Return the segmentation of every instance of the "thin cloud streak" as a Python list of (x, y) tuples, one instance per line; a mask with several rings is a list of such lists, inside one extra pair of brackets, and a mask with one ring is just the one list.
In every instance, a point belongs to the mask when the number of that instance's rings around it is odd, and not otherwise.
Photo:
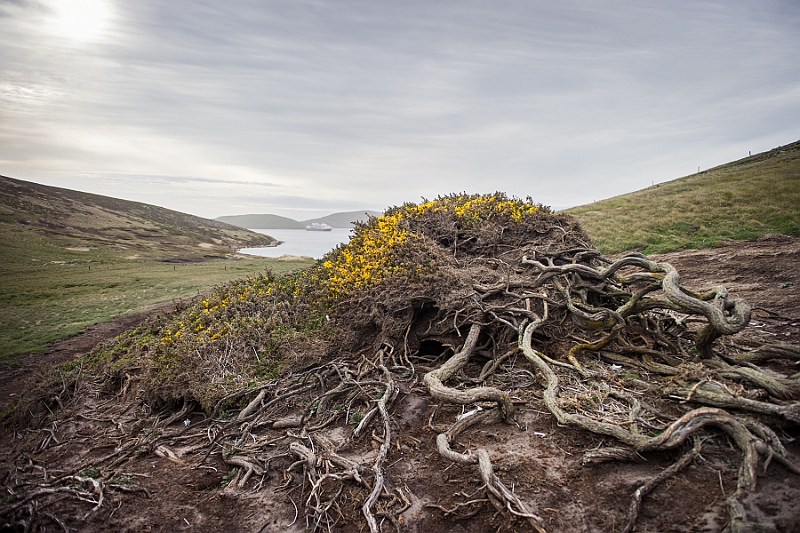
[(559, 207), (585, 203), (677, 177), (800, 138), (800, 70), (793, 55), (800, 46), (800, 9), (793, 3), (702, 2), (648, 3), (617, 1), (600, 4), (509, 1), (489, 4), (464, 2), (381, 4), (358, 2), (111, 2), (105, 33), (91, 47), (40, 31), (38, 24), (52, 16), (44, 0), (0, 4), (0, 173), (53, 184), (69, 183), (94, 190), (134, 191), (137, 199), (209, 216), (253, 211), (248, 199), (265, 198), (261, 205), (275, 210), (380, 208), (449, 192), (501, 190)]

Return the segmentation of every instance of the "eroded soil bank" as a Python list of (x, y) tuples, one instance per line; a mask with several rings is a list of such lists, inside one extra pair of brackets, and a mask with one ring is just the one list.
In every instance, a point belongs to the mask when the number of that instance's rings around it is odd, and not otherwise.
[[(282, 470), (295, 460), (284, 452), (290, 439), (300, 437), (290, 428), (272, 443), (275, 452), (265, 473), (239, 490), (232, 466), (215, 454), (200, 466), (194, 456), (173, 457), (156, 446), (138, 453), (107, 478), (101, 506), (67, 497), (52, 503), (36, 526), (41, 531), (65, 530), (61, 525), (82, 531), (231, 531), (254, 532), (305, 531), (315, 527), (304, 518), (303, 487), (288, 485)], [(581, 458), (585, 451), (613, 444), (611, 440), (559, 425), (543, 404), (540, 386), (514, 398), (518, 410), (515, 424), (497, 423), (468, 429), (458, 439), (469, 449), (489, 449), (496, 473), (511, 490), (540, 516), (548, 533), (620, 531), (636, 488), (676, 461), (681, 450), (648, 454), (641, 462), (612, 462), (582, 465)], [(484, 496), (474, 466), (455, 464), (440, 457), (431, 424), (453, 422), (462, 408), (442, 406), (437, 410), (424, 385), (403, 382), (393, 408), (397, 425), (384, 474), (409, 504), (396, 523), (378, 514), (383, 531), (444, 532), (531, 531), (526, 522), (498, 513)], [(723, 284), (733, 296), (742, 297), (753, 306), (751, 324), (731, 342), (800, 342), (800, 239), (778, 236), (751, 242), (730, 243), (716, 248), (663, 254), (656, 259), (674, 265), (687, 285), (696, 289)], [(715, 441), (703, 447), (702, 456), (644, 498), (635, 531), (721, 532), (727, 521), (726, 499), (735, 489), (739, 457)], [(143, 431), (135, 422), (138, 406), (116, 404), (113, 397), (98, 396), (87, 401), (94, 413), (107, 406), (107, 417), (79, 416), (50, 430), (50, 438), (29, 458), (8, 455), (17, 434), (3, 435), (2, 482), (7, 483), (17, 470), (39, 471), (44, 482), (81, 469), (91, 478), (93, 465), (117, 452), (123, 435)], [(758, 475), (757, 490), (743, 502), (750, 516), (759, 516), (767, 531), (795, 532), (800, 513), (800, 478), (774, 460)], [(359, 446), (336, 446), (346, 442), (347, 425), (336, 424), (317, 430), (314, 439), (318, 446), (334, 446), (340, 455), (352, 461), (369, 462), (379, 453), (380, 435), (364, 435)], [(37, 360), (53, 364), (90, 349), (92, 344), (133, 324), (122, 320), (58, 344)], [(347, 483), (330, 513), (338, 522), (317, 524), (320, 530), (365, 531), (365, 522), (347, 520), (363, 501)], [(190, 411), (161, 427), (190, 432), (206, 415)], [(800, 454), (798, 427), (789, 425), (782, 432), (788, 451)], [(3, 371), (0, 382), (19, 384), (24, 376)], [(19, 370), (23, 373), (33, 369), (33, 359)]]

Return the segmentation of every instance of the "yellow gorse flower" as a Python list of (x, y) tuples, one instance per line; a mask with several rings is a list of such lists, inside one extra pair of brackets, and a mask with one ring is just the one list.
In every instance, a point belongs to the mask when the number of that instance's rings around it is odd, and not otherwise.
[(219, 287), (199, 301), (176, 314), (174, 319), (164, 324), (155, 337), (160, 343), (156, 359), (164, 370), (184, 353), (200, 351), (207, 344), (223, 341), (229, 335), (249, 329), (265, 331), (273, 327), (270, 314), (260, 310), (275, 309), (275, 305), (291, 305), (303, 299), (314, 308), (323, 309), (337, 300), (350, 296), (360, 289), (373, 286), (399, 273), (416, 274), (431, 271), (436, 261), (428, 261), (429, 247), (423, 245), (423, 227), (429, 214), (448, 217), (456, 227), (465, 228), (474, 223), (495, 220), (512, 224), (532, 215), (550, 213), (549, 209), (528, 199), (524, 201), (498, 193), (490, 195), (451, 195), (390, 208), (382, 215), (357, 226), (349, 242), (331, 251), (313, 268), (289, 275), (275, 276), (270, 273), (231, 282)]
[(499, 192), (492, 195), (451, 195), (416, 204), (410, 203), (389, 210), (381, 216), (370, 220), (367, 224), (358, 227), (348, 244), (341, 246), (327, 255), (321, 264), (323, 270), (321, 278), (333, 298), (345, 296), (363, 287), (376, 284), (397, 272), (420, 272), (426, 268), (422, 265), (407, 263), (399, 259), (398, 251), (405, 245), (421, 237), (408, 229), (410, 223), (431, 212), (442, 212), (455, 215), (465, 224), (504, 217), (512, 221), (520, 221), (523, 217), (537, 213), (550, 213), (549, 209), (539, 204), (507, 197)]

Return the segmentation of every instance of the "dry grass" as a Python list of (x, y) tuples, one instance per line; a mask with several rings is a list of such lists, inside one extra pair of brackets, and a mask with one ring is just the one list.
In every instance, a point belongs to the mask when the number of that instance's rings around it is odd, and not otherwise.
[(635, 250), (648, 254), (683, 249), (710, 247), (726, 239), (749, 240), (773, 232), (800, 236), (800, 141), (783, 147), (639, 191), (571, 209), (565, 211), (577, 217), (600, 251), (607, 253)]
[(304, 268), (310, 265), (310, 261), (287, 262), (255, 257), (241, 260), (222, 259), (180, 264), (115, 260), (90, 262), (68, 258), (65, 262), (32, 262), (28, 265), (0, 265), (4, 282), (0, 287), (0, 362), (14, 362), (15, 356), (43, 350), (46, 343), (77, 333), (92, 324), (109, 320), (115, 316), (173, 299), (199, 294), (216, 285), (271, 269), (277, 273)]
[(77, 333), (89, 325), (158, 303), (203, 292), (218, 284), (271, 269), (277, 272), (307, 267), (311, 261), (283, 262), (262, 258), (233, 259), (235, 248), (268, 245), (274, 238), (243, 229), (154, 206), (0, 177), (0, 286), (0, 363), (14, 363), (17, 356), (43, 350), (46, 343)]

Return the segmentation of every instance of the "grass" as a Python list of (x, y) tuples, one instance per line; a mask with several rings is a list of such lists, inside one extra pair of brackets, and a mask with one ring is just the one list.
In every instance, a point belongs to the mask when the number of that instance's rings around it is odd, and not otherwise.
[(577, 217), (600, 251), (609, 254), (635, 249), (646, 254), (678, 250), (711, 247), (725, 240), (751, 240), (765, 234), (778, 233), (800, 236), (800, 141), (786, 146), (636, 192), (565, 210)]
[(180, 264), (115, 260), (111, 258), (93, 261), (71, 258), (65, 255), (61, 262), (45, 261), (31, 261), (27, 264), (15, 263), (0, 263), (0, 275), (4, 281), (0, 288), (0, 363), (15, 363), (20, 355), (44, 351), (45, 344), (77, 333), (93, 324), (109, 320), (119, 315), (140, 310), (151, 305), (183, 297), (197, 295), (215, 285), (271, 269), (276, 273), (304, 268), (312, 263), (307, 261), (287, 262), (264, 258), (232, 260), (220, 259)]
[(311, 262), (289, 262), (231, 254), (235, 248), (267, 245), (275, 239), (243, 229), (154, 206), (75, 191), (50, 187), (0, 176), (0, 290), (0, 363), (17, 363), (20, 356), (43, 351), (47, 343), (75, 334), (90, 325), (155, 304), (197, 294), (219, 284), (269, 269), (279, 272), (307, 267)]

